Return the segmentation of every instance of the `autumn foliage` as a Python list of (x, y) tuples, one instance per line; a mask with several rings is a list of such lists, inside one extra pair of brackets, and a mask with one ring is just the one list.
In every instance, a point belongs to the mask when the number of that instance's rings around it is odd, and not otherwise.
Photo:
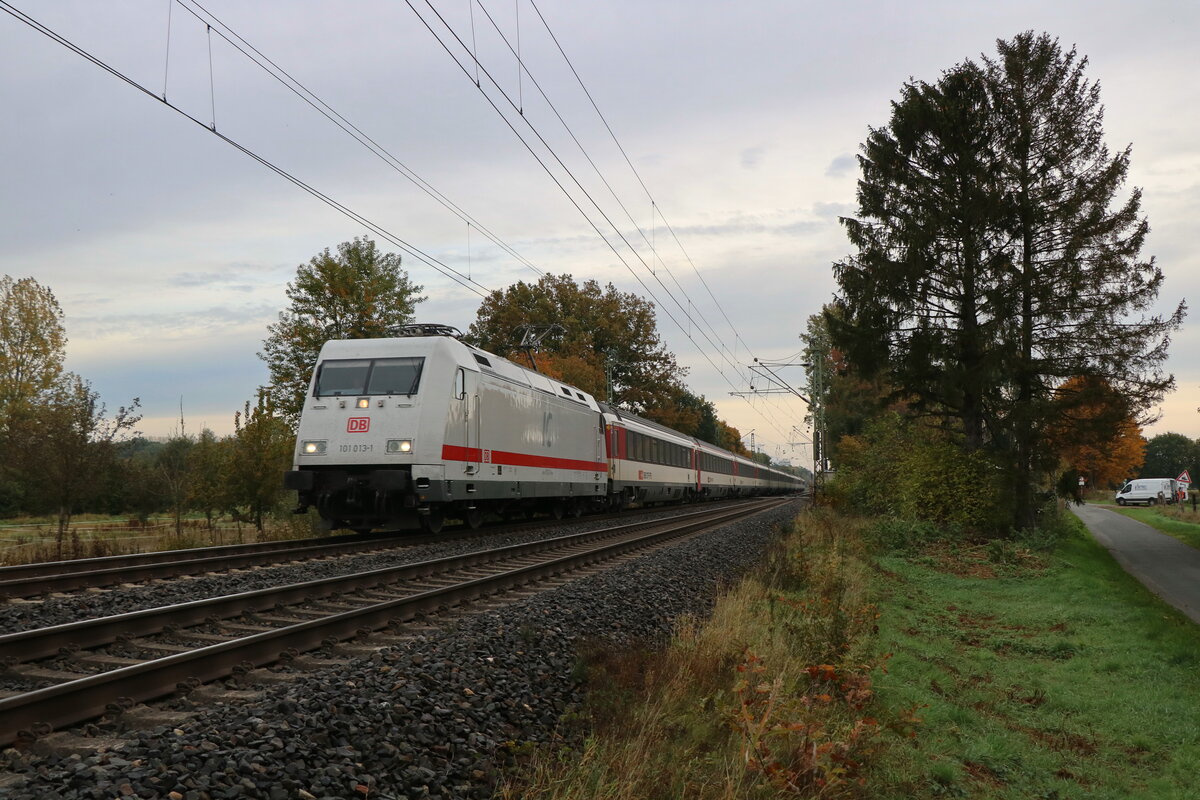
[(1061, 412), (1048, 435), (1049, 445), (1059, 457), (1064, 468), (1074, 470), (1086, 478), (1090, 486), (1111, 486), (1138, 472), (1144, 461), (1146, 444), (1141, 430), (1123, 398), (1101, 378), (1075, 377), (1064, 382), (1057, 390), (1053, 401)]

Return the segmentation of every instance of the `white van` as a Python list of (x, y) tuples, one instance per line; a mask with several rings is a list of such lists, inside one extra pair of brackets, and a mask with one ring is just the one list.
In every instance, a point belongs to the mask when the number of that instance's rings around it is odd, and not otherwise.
[(1128, 482), (1115, 496), (1116, 503), (1121, 506), (1129, 504), (1142, 503), (1153, 506), (1157, 503), (1172, 503), (1176, 502), (1180, 485), (1174, 478), (1141, 478)]

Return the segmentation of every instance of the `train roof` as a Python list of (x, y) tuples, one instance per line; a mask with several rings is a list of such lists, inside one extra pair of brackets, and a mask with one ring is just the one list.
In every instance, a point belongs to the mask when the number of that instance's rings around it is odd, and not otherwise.
[(681, 438), (693, 442), (698, 441), (692, 436), (680, 432), (663, 425), (607, 403), (597, 401), (601, 411), (613, 416), (622, 421), (632, 421), (640, 425), (674, 437)]
[(460, 332), (451, 326), (436, 324), (405, 325), (391, 330), (393, 336), (367, 339), (343, 339), (327, 341), (321, 353), (322, 357), (383, 357), (398, 348), (412, 354), (412, 347), (420, 348), (422, 340), (429, 340), (431, 349), (440, 348), (442, 353), (455, 352), (454, 358), (459, 366), (495, 376), (514, 383), (541, 391), (564, 400), (584, 405), (594, 411), (600, 411), (597, 399), (577, 387), (525, 367), (463, 341)]

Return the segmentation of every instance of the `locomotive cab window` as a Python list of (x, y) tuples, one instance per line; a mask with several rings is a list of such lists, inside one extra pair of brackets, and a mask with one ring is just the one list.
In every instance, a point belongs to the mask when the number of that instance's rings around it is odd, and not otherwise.
[(367, 388), (367, 395), (412, 395), (417, 392), (424, 358), (414, 358), (391, 358), (374, 360)]
[(420, 357), (404, 358), (358, 359), (332, 359), (322, 362), (318, 369), (315, 390), (316, 396), (379, 395), (414, 395), (418, 389), (424, 358)]

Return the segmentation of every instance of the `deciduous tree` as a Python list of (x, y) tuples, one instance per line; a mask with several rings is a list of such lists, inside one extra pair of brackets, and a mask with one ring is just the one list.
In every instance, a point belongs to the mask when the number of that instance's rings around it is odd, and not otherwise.
[(1061, 464), (1078, 477), (1083, 476), (1091, 487), (1118, 485), (1141, 468), (1145, 455), (1146, 443), (1125, 398), (1113, 391), (1106, 381), (1097, 378), (1075, 377), (1065, 382), (1054, 394), (1055, 411), (1045, 439), (1045, 446), (1059, 457)]
[(54, 512), (57, 517), (56, 540), (60, 558), (72, 516), (85, 504), (94, 500), (106, 486), (104, 475), (115, 466), (115, 443), (125, 436), (140, 420), (138, 399), (134, 399), (128, 407), (120, 407), (112, 417), (107, 416), (107, 408), (87, 381), (72, 373), (66, 373), (59, 378), (51, 388), (42, 394), (36, 408), (28, 418), (26, 445), (35, 451), (25, 461), (29, 474), (31, 491), (43, 507)]
[(171, 514), (176, 535), (182, 536), (182, 519), (189, 506), (189, 487), (192, 481), (190, 454), (195, 444), (194, 439), (181, 432), (177, 435), (172, 436), (156, 454), (154, 465), (154, 473), (161, 490), (162, 498)]
[[(653, 304), (630, 293), (619, 292), (611, 283), (604, 287), (592, 279), (579, 284), (570, 275), (545, 275), (535, 284), (518, 283), (490, 294), (482, 303), (468, 332), (468, 340), (484, 349), (519, 362), (527, 362), (527, 356), (518, 348), (522, 326), (559, 324), (563, 329), (544, 338), (537, 356), (538, 367), (597, 396), (641, 414), (657, 407), (670, 407), (681, 390), (685, 369), (679, 367), (658, 334)], [(613, 396), (608, 397), (605, 371), (612, 373)]]
[(212, 430), (204, 428), (188, 453), (188, 469), (190, 478), (187, 497), (190, 507), (204, 513), (208, 529), (212, 531), (214, 518), (219, 511), (232, 505), (228, 500), (228, 491), (223, 479), (230, 446), (229, 440), (218, 439)]
[(247, 400), (243, 411), (236, 412), (234, 418), (235, 432), (229, 442), (228, 458), (225, 462), (225, 478), (229, 499), (233, 507), (247, 509), (247, 515), (259, 531), (263, 531), (263, 521), (266, 514), (278, 501), (282, 494), (282, 475), (289, 467), (294, 441), (289, 425), (275, 412), (269, 394), (261, 391), (253, 408)]
[(1126, 478), (1136, 474), (1140, 477), (1177, 477), (1183, 470), (1187, 469), (1194, 480), (1200, 479), (1200, 444), (1182, 434), (1170, 432), (1151, 437), (1145, 444), (1145, 461), (1139, 473), (1126, 473)]
[(52, 291), (31, 278), (16, 280), (5, 274), (0, 280), (0, 421), (14, 404), (27, 402), (51, 387), (61, 372), (67, 338), (62, 323), (63, 314)]
[(384, 337), (391, 328), (411, 321), (416, 304), (426, 299), (417, 295), (423, 287), (411, 283), (401, 264), (399, 254), (380, 252), (371, 238), (363, 237), (339, 245), (335, 256), (328, 248), (298, 268), (296, 279), (289, 284), (286, 292), (290, 305), (268, 329), (268, 336), (259, 355), (268, 365), (275, 410), (293, 424), (299, 415), (320, 348), (327, 340)]

